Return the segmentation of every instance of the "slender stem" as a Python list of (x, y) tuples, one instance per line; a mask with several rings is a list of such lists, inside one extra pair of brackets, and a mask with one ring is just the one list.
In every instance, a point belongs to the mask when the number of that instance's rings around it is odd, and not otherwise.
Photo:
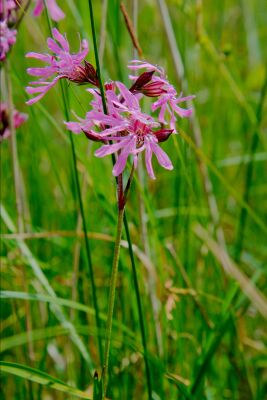
[(124, 212), (124, 208), (118, 210), (118, 216), (116, 237), (115, 244), (113, 260), (109, 294), (108, 309), (107, 319), (106, 334), (105, 346), (104, 361), (102, 372), (102, 388), (103, 386), (102, 395), (102, 399), (104, 400), (106, 395), (108, 374), (109, 358), (110, 347), (112, 328), (113, 313), (114, 309), (115, 297), (116, 281), (117, 283), (118, 266), (120, 249), (120, 245), (122, 233), (123, 220)]
[(141, 334), (144, 351), (144, 357), (146, 372), (147, 383), (148, 393), (148, 400), (152, 400), (152, 386), (151, 379), (150, 368), (147, 355), (147, 344), (145, 331), (145, 327), (142, 309), (141, 299), (139, 287), (138, 280), (137, 272), (135, 263), (130, 234), (127, 219), (125, 214), (124, 216), (124, 224), (125, 228), (126, 236), (129, 246), (129, 251), (132, 267), (133, 272), (134, 284), (136, 296), (138, 309), (139, 319)]
[[(250, 161), (247, 167), (245, 179), (245, 187), (243, 199), (247, 204), (249, 202), (250, 192), (252, 179), (253, 175), (254, 165), (254, 155), (258, 146), (259, 141), (259, 137), (258, 132), (262, 119), (262, 114), (264, 102), (267, 90), (267, 76), (264, 83), (262, 88), (260, 98), (257, 109), (257, 121), (253, 135), (251, 140), (250, 149)], [(237, 240), (235, 252), (235, 261), (239, 263), (240, 259), (243, 247), (243, 243), (246, 225), (247, 215), (247, 211), (243, 206), (240, 213), (239, 223), (237, 231)]]
[(92, 0), (90, 0), (88, 1), (89, 5), (89, 9), (90, 15), (91, 26), (93, 41), (95, 58), (97, 74), (98, 79), (99, 83), (102, 100), (104, 113), (107, 114), (107, 109), (105, 97), (104, 89), (102, 81), (101, 74), (99, 59), (97, 47), (96, 33), (95, 31), (94, 18), (93, 11)]
[[(87, 232), (87, 228), (84, 210), (79, 179), (77, 164), (77, 158), (74, 143), (73, 137), (71, 132), (69, 132), (69, 138), (71, 146), (71, 150), (75, 180), (77, 190), (79, 206), (80, 211), (82, 220), (83, 229), (85, 237), (85, 247), (89, 273), (91, 284), (93, 303), (95, 311), (95, 315), (97, 330), (99, 334), (97, 335), (98, 339), (98, 344), (100, 360), (102, 365), (103, 356), (100, 332), (101, 325), (100, 324), (99, 311), (96, 293), (96, 288), (92, 263), (90, 246), (88, 237)], [(67, 92), (65, 93), (63, 83), (61, 79), (60, 81), (61, 91), (63, 100), (65, 117), (68, 122), (69, 118), (69, 114), (68, 99)], [(45, 1), (45, 7), (48, 24), (51, 33), (52, 35), (52, 28), (51, 21), (48, 14), (46, 0)]]
[(13, 114), (14, 111), (12, 95), (12, 87), (10, 71), (10, 66), (9, 61), (7, 58), (5, 67), (6, 69), (7, 86), (8, 94), (8, 119), (9, 127), (11, 134), (11, 148), (13, 168), (14, 182), (16, 202), (17, 214), (18, 226), (18, 230), (20, 233), (24, 231), (23, 210), (22, 198), (21, 194), (22, 194), (20, 178), (20, 172), (19, 167), (17, 147), (16, 132), (14, 125)]

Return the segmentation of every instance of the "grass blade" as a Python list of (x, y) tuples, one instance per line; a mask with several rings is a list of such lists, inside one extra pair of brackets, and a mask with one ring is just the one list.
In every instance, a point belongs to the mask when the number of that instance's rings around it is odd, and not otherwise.
[(79, 398), (90, 400), (87, 393), (85, 393), (75, 388), (68, 385), (56, 378), (52, 377), (52, 376), (37, 369), (31, 368), (24, 365), (15, 363), (0, 361), (0, 372), (5, 373), (11, 374), (29, 381), (40, 384), (52, 389), (62, 392), (66, 393), (69, 395), (75, 396)]

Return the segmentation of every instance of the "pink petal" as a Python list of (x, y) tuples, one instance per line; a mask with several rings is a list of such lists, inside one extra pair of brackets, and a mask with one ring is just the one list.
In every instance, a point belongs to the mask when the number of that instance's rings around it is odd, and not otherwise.
[(67, 129), (71, 131), (76, 134), (77, 134), (81, 133), (82, 129), (81, 128), (80, 123), (76, 122), (66, 122), (64, 121), (65, 126), (66, 124)]
[(138, 60), (131, 60), (129, 64), (128, 63), (128, 68), (134, 70), (142, 69), (144, 68), (148, 70), (149, 71), (156, 71), (161, 74), (164, 73), (158, 67), (152, 64), (148, 63), (144, 61)]
[(42, 61), (50, 63), (52, 58), (50, 55), (37, 53), (35, 52), (29, 52), (24, 56), (28, 58), (33, 58), (42, 60)]
[(46, 89), (47, 85), (43, 86), (41, 86), (35, 87), (27, 86), (25, 89), (28, 94), (32, 94), (41, 93)]
[(166, 124), (166, 121), (164, 117), (166, 111), (167, 105), (167, 103), (166, 103), (162, 105), (159, 115), (158, 120), (159, 118), (159, 122), (163, 123), (161, 124)]
[(105, 145), (96, 150), (95, 155), (96, 157), (100, 157), (100, 158), (113, 153), (119, 150), (128, 144), (127, 143), (126, 141), (120, 141), (120, 142), (113, 144), (109, 145)]
[(52, 67), (46, 66), (48, 67), (34, 68), (27, 68), (27, 72), (29, 75), (36, 76), (40, 76), (46, 78), (51, 76), (56, 72), (54, 68)]
[(156, 156), (158, 161), (160, 165), (169, 170), (173, 170), (173, 166), (169, 158), (165, 152), (155, 143), (154, 142), (150, 142), (150, 145), (152, 150)]
[(173, 110), (172, 110), (170, 122), (170, 126), (172, 130), (173, 129), (176, 134), (175, 123), (176, 125), (176, 118), (174, 113)]
[(168, 99), (169, 98), (165, 98), (167, 97), (163, 95), (164, 96), (161, 96), (158, 100), (153, 103), (152, 103), (151, 107), (152, 111), (154, 111), (161, 107), (162, 106), (167, 103)]
[(176, 102), (178, 103), (186, 101), (191, 101), (189, 100), (195, 99), (196, 96), (194, 95), (189, 95), (191, 96), (183, 97), (178, 97)]
[(40, 15), (42, 12), (44, 8), (44, 5), (43, 0), (36, 0), (36, 5), (33, 11), (33, 15), (36, 17)]
[(41, 99), (57, 82), (57, 81), (63, 77), (59, 76), (55, 78), (54, 79), (54, 80), (45, 86), (42, 86), (38, 88), (34, 88), (28, 87), (26, 89), (27, 93), (31, 94), (41, 92), (39, 95), (31, 99), (26, 102), (27, 105), (31, 105), (35, 103)]
[(47, 41), (47, 45), (50, 50), (54, 53), (56, 54), (60, 54), (62, 52), (62, 48), (51, 38), (48, 38)]
[(190, 117), (192, 114), (192, 108), (186, 109), (184, 109), (176, 105), (174, 105), (173, 108), (176, 113), (181, 117)]
[(122, 118), (118, 119), (119, 118), (115, 118), (109, 115), (107, 115), (101, 112), (93, 111), (91, 111), (87, 113), (87, 119), (91, 119), (105, 125), (116, 126), (121, 122)]
[(15, 128), (19, 128), (28, 118), (28, 115), (24, 113), (20, 113), (16, 111), (15, 110), (14, 117), (14, 126)]
[(46, 93), (43, 93), (27, 101), (26, 102), (27, 105), (31, 105), (35, 103), (41, 99), (44, 95)]
[(133, 136), (124, 147), (120, 154), (119, 155), (117, 160), (113, 168), (112, 172), (114, 176), (117, 176), (121, 174), (125, 168), (126, 164), (129, 154), (133, 152), (135, 150), (136, 146), (136, 138), (137, 137)]
[[(64, 12), (60, 9), (55, 0), (46, 0), (47, 2), (47, 6), (48, 8), (52, 19), (57, 22), (63, 19), (65, 16)], [(66, 51), (68, 51), (67, 49)]]
[(156, 179), (154, 173), (152, 165), (152, 151), (150, 146), (150, 142), (148, 140), (145, 146), (146, 151), (145, 156), (145, 158), (146, 168), (149, 175), (152, 179)]
[[(125, 121), (119, 125), (117, 125), (117, 126), (105, 129), (100, 133), (105, 136), (112, 135), (116, 134), (125, 130), (128, 128), (128, 122), (127, 120)], [(122, 138), (124, 137), (120, 137), (120, 140), (126, 140)]]
[(53, 37), (59, 42), (63, 49), (67, 52), (69, 52), (70, 48), (69, 49), (69, 44), (65, 37), (55, 28), (53, 28), (52, 31)]
[(122, 95), (126, 103), (129, 108), (138, 110), (140, 109), (139, 104), (137, 99), (127, 88), (124, 84), (118, 81), (117, 80), (116, 84)]
[(88, 43), (86, 39), (83, 39), (81, 44), (81, 48), (79, 54), (78, 52), (79, 60), (81, 61), (86, 57), (89, 51), (89, 48)]

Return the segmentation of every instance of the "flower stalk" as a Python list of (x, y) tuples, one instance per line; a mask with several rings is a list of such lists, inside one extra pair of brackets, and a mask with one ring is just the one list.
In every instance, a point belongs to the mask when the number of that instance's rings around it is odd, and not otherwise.
[(108, 377), (109, 359), (111, 339), (112, 329), (113, 316), (115, 300), (116, 288), (118, 272), (118, 268), (120, 251), (120, 246), (122, 234), (122, 229), (124, 221), (124, 217), (125, 207), (128, 197), (128, 195), (132, 180), (134, 171), (134, 166), (133, 164), (128, 181), (126, 185), (125, 190), (123, 190), (122, 174), (119, 175), (117, 179), (118, 212), (117, 226), (113, 259), (111, 276), (109, 290), (108, 309), (106, 329), (105, 343), (104, 360), (102, 371), (102, 400), (106, 398), (107, 385), (108, 381)]
[(118, 266), (120, 250), (120, 245), (122, 233), (123, 219), (124, 211), (124, 207), (118, 210), (117, 228), (115, 244), (110, 283), (109, 295), (108, 306), (107, 323), (106, 330), (105, 349), (104, 354), (104, 361), (102, 371), (102, 399), (105, 399), (107, 388), (108, 375), (109, 359), (112, 328), (113, 315), (115, 299), (115, 295), (117, 279), (118, 271)]
[(17, 212), (18, 230), (20, 233), (24, 231), (23, 210), (22, 197), (22, 193), (20, 175), (20, 170), (19, 166), (17, 146), (16, 133), (13, 116), (14, 112), (13, 102), (12, 95), (12, 88), (9, 59), (5, 61), (6, 74), (8, 94), (8, 120), (10, 133), (12, 158), (13, 168), (14, 181), (16, 204)]

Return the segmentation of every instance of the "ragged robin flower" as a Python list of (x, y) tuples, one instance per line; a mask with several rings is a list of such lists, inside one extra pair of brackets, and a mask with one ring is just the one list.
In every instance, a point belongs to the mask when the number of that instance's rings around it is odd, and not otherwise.
[[(26, 102), (30, 105), (38, 101), (59, 81), (57, 80), (64, 78), (79, 84), (90, 83), (93, 85), (98, 86), (98, 81), (96, 72), (93, 66), (89, 63), (85, 61), (82, 63), (89, 51), (86, 39), (82, 40), (79, 51), (78, 53), (71, 53), (69, 44), (65, 36), (63, 36), (55, 27), (52, 31), (54, 39), (50, 38), (47, 39), (47, 45), (52, 54), (47, 53), (43, 54), (32, 52), (27, 53), (25, 57), (38, 59), (48, 64), (47, 66), (39, 68), (28, 68), (27, 71), (29, 75), (40, 77), (40, 79), (30, 83), (31, 86), (26, 87), (27, 94), (37, 94), (37, 96)], [(53, 80), (49, 80), (52, 76)]]
[(154, 120), (151, 116), (144, 114), (141, 110), (138, 98), (126, 88), (126, 86), (120, 82), (116, 82), (113, 90), (106, 90), (108, 116), (102, 111), (93, 109), (86, 114), (86, 118), (77, 122), (66, 122), (67, 128), (75, 133), (84, 132), (89, 139), (106, 143), (95, 152), (96, 157), (103, 157), (114, 153), (118, 154), (116, 162), (113, 168), (113, 175), (117, 176), (121, 174), (125, 168), (128, 157), (132, 155), (135, 167), (136, 167), (139, 153), (145, 150), (145, 161), (147, 172), (152, 179), (155, 179), (152, 163), (152, 155), (155, 155), (160, 165), (165, 168), (171, 170), (173, 166), (169, 158), (158, 144), (168, 139), (172, 132), (172, 129), (160, 129), (160, 124)]
[(4, 21), (0, 21), (0, 61), (4, 61), (5, 60), (8, 53), (13, 45), (15, 44), (17, 31), (8, 27), (7, 20), (2, 20)]
[[(189, 117), (193, 109), (183, 109), (177, 105), (181, 102), (191, 100), (195, 96), (178, 97), (175, 89), (168, 81), (163, 69), (148, 63), (133, 59), (128, 68), (135, 70), (146, 69), (140, 76), (129, 76), (134, 81), (129, 90), (122, 82), (109, 82), (104, 85), (104, 89), (107, 105), (107, 114), (103, 108), (101, 95), (99, 89), (87, 89), (94, 97), (90, 104), (91, 108), (82, 120), (65, 122), (67, 128), (76, 134), (83, 132), (89, 140), (105, 143), (94, 153), (98, 157), (115, 154), (116, 162), (113, 168), (113, 176), (119, 176), (124, 170), (128, 159), (131, 155), (136, 168), (138, 160), (138, 155), (145, 150), (145, 161), (147, 172), (151, 178), (155, 179), (152, 163), (152, 156), (155, 155), (160, 165), (166, 169), (171, 170), (173, 166), (168, 156), (160, 147), (159, 143), (166, 141), (172, 133), (176, 133), (176, 115), (183, 117)], [(53, 54), (42, 54), (30, 52), (25, 56), (39, 59), (49, 65), (41, 68), (28, 68), (27, 72), (32, 75), (41, 77), (38, 81), (34, 82), (25, 90), (30, 94), (37, 94), (37, 96), (29, 100), (27, 104), (32, 104), (41, 99), (48, 90), (56, 84), (58, 80), (64, 78), (79, 84), (89, 83), (99, 88), (99, 82), (95, 68), (84, 59), (88, 52), (87, 42), (83, 41), (80, 50), (77, 54), (71, 54), (68, 41), (57, 29), (52, 29), (54, 40), (48, 37), (47, 44)], [(141, 111), (140, 102), (143, 96), (158, 98), (152, 105), (152, 111), (160, 110), (157, 120)], [(170, 114), (169, 120), (164, 119), (166, 113)]]

